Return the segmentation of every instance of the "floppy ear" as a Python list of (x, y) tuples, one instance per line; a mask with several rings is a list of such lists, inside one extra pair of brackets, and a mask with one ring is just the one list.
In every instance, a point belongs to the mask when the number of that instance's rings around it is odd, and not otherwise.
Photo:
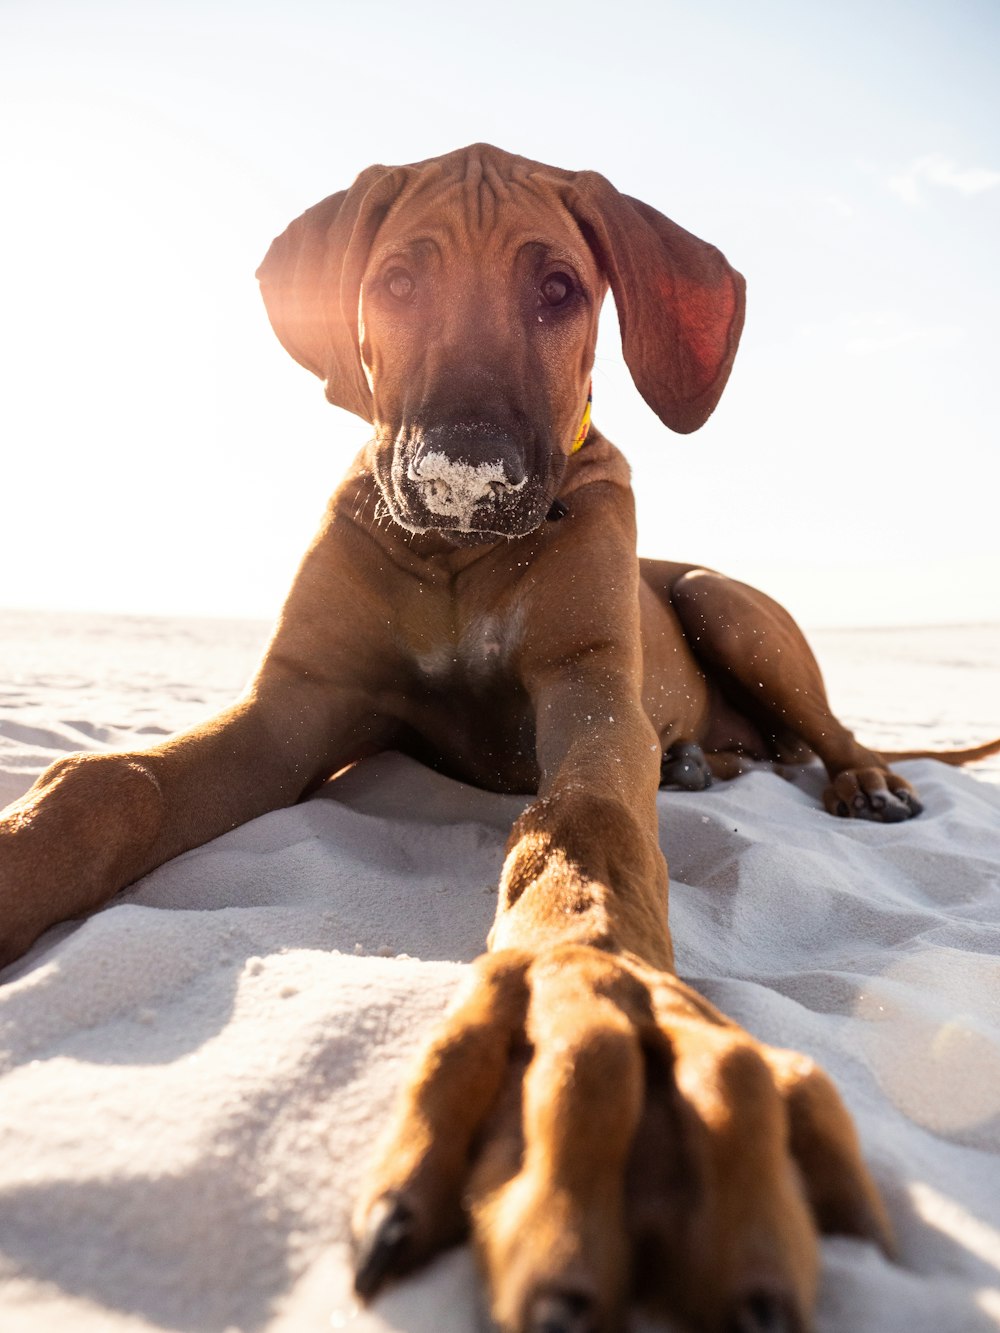
[(335, 193), (306, 211), (273, 241), (257, 273), (270, 322), (281, 343), (295, 360), (325, 381), (327, 400), (371, 421), (372, 395), (363, 371), (358, 338), (358, 308), (362, 276), (374, 236), (409, 175), (405, 169), (373, 166), (362, 172), (349, 190)]
[(729, 376), (743, 324), (745, 303), (745, 282), (715, 247), (701, 241), (641, 201), (620, 193), (601, 175), (587, 171), (573, 176), (565, 201), (608, 277), (619, 316), (624, 357), (640, 393), (665, 424), (676, 432), (688, 433), (702, 426), (717, 404)]

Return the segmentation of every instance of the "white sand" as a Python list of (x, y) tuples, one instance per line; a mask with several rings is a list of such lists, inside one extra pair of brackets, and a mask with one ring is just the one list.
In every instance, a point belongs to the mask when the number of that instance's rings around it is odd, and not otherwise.
[[(338, 1328), (444, 1333), (476, 1326), (475, 1285), (467, 1253), (459, 1250), (361, 1315), (351, 1309), (344, 1247), (347, 1213), (368, 1149), (408, 1055), (436, 1018), (489, 927), (505, 832), (523, 802), (461, 787), (395, 755), (368, 762), (306, 804), (265, 817), (164, 867), (91, 920), (54, 928), (0, 986), (0, 1329), (7, 1333), (175, 1330), (287, 1333)], [(924, 761), (904, 766), (928, 806), (913, 824), (885, 827), (836, 821), (819, 811), (815, 773), (795, 787), (764, 771), (700, 795), (662, 794), (660, 825), (672, 872), (672, 919), (681, 973), (759, 1036), (815, 1054), (836, 1078), (853, 1112), (900, 1237), (900, 1264), (846, 1239), (826, 1242), (820, 1333), (968, 1333), (1000, 1327), (1000, 763), (961, 773)], [(261, 625), (0, 614), (0, 804), (22, 791), (46, 762), (71, 749), (143, 743), (204, 716), (236, 692), (267, 632)], [(827, 632), (813, 636), (836, 703), (867, 739), (890, 746), (971, 742), (1000, 733), (1000, 626), (946, 631)]]

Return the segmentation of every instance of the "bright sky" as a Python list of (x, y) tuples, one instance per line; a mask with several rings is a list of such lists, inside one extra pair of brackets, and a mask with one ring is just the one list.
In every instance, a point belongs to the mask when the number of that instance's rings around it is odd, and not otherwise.
[(593, 168), (721, 248), (749, 280), (747, 331), (727, 393), (709, 425), (693, 437), (672, 436), (643, 405), (622, 364), (609, 305), (594, 379), (594, 418), (633, 461), (643, 553), (705, 562), (772, 591), (808, 626), (1000, 619), (1000, 445), (996, 396), (1000, 359), (1000, 10), (993, 0), (809, 0), (474, 3), (312, 0), (4, 0), (0, 7), (0, 133), (5, 141), (0, 232), (5, 259), (0, 312), (0, 606), (272, 616), (327, 499), (367, 431), (364, 423), (325, 404), (320, 383), (288, 359), (269, 329), (252, 275), (271, 238), (304, 208), (350, 181), (369, 162), (410, 162), (481, 139), (561, 167)]

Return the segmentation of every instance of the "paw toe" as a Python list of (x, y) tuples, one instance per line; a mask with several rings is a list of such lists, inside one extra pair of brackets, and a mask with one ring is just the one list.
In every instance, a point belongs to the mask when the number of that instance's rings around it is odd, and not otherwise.
[(912, 817), (914, 813), (906, 803), (891, 795), (880, 801), (876, 808), (876, 817), (885, 823), (892, 823), (903, 822)]
[(415, 1231), (413, 1213), (399, 1197), (387, 1196), (377, 1202), (369, 1214), (363, 1233), (356, 1243), (354, 1284), (356, 1293), (365, 1301), (374, 1296), (388, 1278), (405, 1270)]
[(582, 1293), (550, 1292), (535, 1297), (529, 1308), (524, 1321), (525, 1333), (598, 1333), (599, 1327), (598, 1315), (592, 1298)]
[(893, 794), (897, 800), (901, 801), (908, 811), (908, 815), (903, 817), (915, 817), (923, 812), (924, 806), (913, 791), (909, 789), (902, 788), (894, 790)]
[(730, 1333), (801, 1333), (805, 1326), (789, 1299), (784, 1294), (761, 1290), (750, 1294), (739, 1305), (729, 1325)]

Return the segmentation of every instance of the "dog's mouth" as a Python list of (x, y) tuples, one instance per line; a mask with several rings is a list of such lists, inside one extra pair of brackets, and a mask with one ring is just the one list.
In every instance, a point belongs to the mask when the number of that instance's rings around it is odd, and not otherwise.
[(524, 455), (540, 451), (525, 449), (495, 427), (460, 425), (421, 433), (417, 439), (407, 438), (402, 432), (376, 449), (376, 476), (391, 517), (410, 533), (437, 533), (461, 545), (480, 544), (523, 536), (537, 528), (544, 521), (550, 505), (548, 478), (540, 479)]

